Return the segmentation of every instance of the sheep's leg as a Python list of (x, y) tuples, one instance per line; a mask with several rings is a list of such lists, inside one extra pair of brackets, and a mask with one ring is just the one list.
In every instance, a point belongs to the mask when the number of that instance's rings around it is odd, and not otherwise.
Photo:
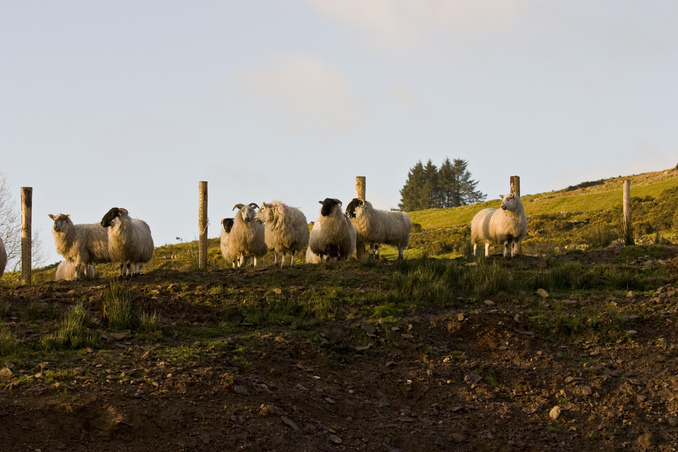
[(254, 256), (252, 258), (252, 267), (256, 267), (257, 263), (257, 258), (258, 257)]
[(284, 252), (282, 252), (281, 255), (281, 262), (280, 267), (282, 268), (284, 267), (285, 259), (286, 256)]
[(509, 249), (511, 245), (511, 242), (507, 241), (508, 242), (504, 242), (504, 248), (503, 257), (506, 258), (507, 258)]
[(275, 250), (274, 252), (274, 265), (277, 265), (278, 258), (278, 254)]
[(398, 249), (399, 255), (399, 259), (403, 259), (403, 253), (404, 247), (400, 247), (399, 245)]
[(124, 271), (125, 265), (125, 263), (120, 263), (119, 267), (120, 277), (124, 277), (125, 275)]
[(476, 256), (477, 254), (477, 243), (473, 243), (473, 255)]
[(295, 262), (295, 251), (292, 251), (291, 254), (291, 266), (294, 266)]
[(487, 241), (485, 244), (485, 257), (489, 257), (489, 249), (490, 245)]

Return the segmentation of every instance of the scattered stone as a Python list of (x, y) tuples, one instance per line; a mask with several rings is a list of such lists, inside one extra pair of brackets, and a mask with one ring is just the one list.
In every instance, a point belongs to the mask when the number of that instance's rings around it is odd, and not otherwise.
[(0, 381), (7, 380), (11, 379), (11, 378), (13, 374), (11, 370), (9, 368), (5, 367), (6, 368), (0, 369)]
[(562, 408), (560, 406), (556, 406), (552, 408), (549, 414), (550, 418), (551, 418), (554, 420), (558, 419), (560, 416), (562, 412)]
[(299, 428), (293, 421), (288, 418), (284, 416), (282, 416), (280, 417), (283, 423), (294, 430), (298, 432)]
[(114, 339), (119, 341), (127, 337), (128, 335), (128, 333), (110, 333), (109, 336)]
[(626, 295), (627, 298), (633, 298), (634, 296), (634, 295), (633, 291), (629, 291)]
[(638, 438), (636, 442), (639, 447), (644, 450), (648, 450), (652, 449), (653, 445), (652, 434), (651, 432), (646, 432)]
[(629, 330), (626, 332), (630, 335), (636, 335), (637, 333), (637, 331), (635, 330)]
[(234, 388), (234, 392), (241, 395), (247, 395), (248, 393), (248, 389), (244, 386), (240, 385), (236, 385)]
[(515, 314), (513, 321), (519, 324), (521, 319), (519, 314)]
[(482, 376), (475, 374), (471, 373), (467, 375), (466, 375), (464, 379), (464, 380), (467, 384), (471, 384), (473, 386), (477, 385), (482, 379)]
[(369, 336), (375, 335), (377, 329), (375, 325), (372, 324), (367, 322), (361, 323), (361, 327), (367, 334)]
[(487, 306), (494, 306), (495, 304), (492, 300), (486, 299), (488, 300), (484, 300), (483, 303)]
[(577, 304), (578, 302), (577, 300), (567, 299), (562, 301), (563, 304), (571, 304), (569, 305)]
[(329, 440), (333, 443), (338, 445), (343, 443), (343, 441), (338, 436), (333, 434), (334, 435), (330, 435)]
[(540, 289), (537, 290), (536, 294), (545, 299), (546, 298), (550, 297), (549, 296), (548, 292), (545, 290), (540, 288)]
[(457, 316), (457, 320), (460, 322), (464, 321), (465, 317), (463, 313), (459, 313)]
[(582, 395), (585, 396), (591, 396), (592, 394), (592, 388), (589, 386), (581, 386), (580, 389)]
[(373, 343), (369, 343), (368, 345), (364, 346), (357, 346), (355, 347), (356, 351), (361, 352), (361, 351), (365, 351), (369, 349), (373, 346)]
[(199, 437), (204, 444), (208, 445), (210, 442), (210, 435), (206, 433), (203, 433), (199, 435)]

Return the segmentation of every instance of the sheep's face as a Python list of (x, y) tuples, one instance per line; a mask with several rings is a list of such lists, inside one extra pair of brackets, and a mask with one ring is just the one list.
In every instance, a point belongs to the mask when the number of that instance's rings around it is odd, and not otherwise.
[(123, 215), (128, 213), (126, 209), (114, 207), (109, 210), (104, 216), (101, 221), (101, 225), (104, 227), (109, 227), (115, 219)]
[(346, 212), (347, 216), (350, 218), (356, 218), (356, 209), (363, 206), (365, 202), (357, 198), (355, 198), (347, 205)]
[(338, 207), (341, 211), (340, 207), (342, 203), (337, 199), (331, 198), (327, 198), (323, 201), (319, 201), (320, 204), (322, 204), (321, 211), (321, 216), (326, 216), (330, 215), (335, 208), (335, 206), (340, 206)]
[(234, 219), (232, 218), (224, 218), (222, 221), (223, 229), (224, 229), (226, 233), (230, 233), (232, 228), (234, 224)]
[(267, 203), (262, 203), (262, 207), (258, 210), (255, 216), (255, 220), (261, 223), (272, 222), (274, 219), (274, 206), (265, 204)]
[(250, 203), (249, 205), (237, 204), (233, 210), (237, 208), (240, 210), (238, 214), (244, 222), (250, 222), (255, 221), (256, 209), (258, 209), (258, 205), (255, 203)]
[(73, 224), (70, 219), (70, 214), (59, 214), (55, 215), (49, 214), (49, 217), (54, 221), (53, 230), (55, 232), (64, 232)]
[(500, 196), (502, 200), (501, 205), (501, 209), (504, 210), (514, 211), (517, 208), (518, 204), (518, 199), (514, 193), (509, 194), (504, 196), (500, 195)]

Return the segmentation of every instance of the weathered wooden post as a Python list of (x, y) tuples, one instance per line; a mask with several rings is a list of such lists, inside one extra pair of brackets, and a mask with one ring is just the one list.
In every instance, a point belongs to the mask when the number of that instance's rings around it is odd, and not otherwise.
[[(519, 197), (520, 197), (520, 177), (515, 175), (510, 177), (510, 193), (512, 193)], [(520, 243), (516, 243), (515, 245), (515, 249), (516, 253), (521, 253), (522, 251), (522, 244)]]
[(520, 197), (520, 177), (518, 176), (511, 176), (510, 179), (510, 193), (512, 193), (516, 194), (516, 196)]
[(199, 269), (204, 270), (207, 268), (207, 261), (208, 239), (207, 235), (208, 227), (208, 223), (207, 210), (208, 204), (207, 181), (200, 181), (199, 184), (199, 261), (198, 263)]
[[(356, 197), (362, 200), (366, 200), (366, 176), (356, 176)], [(365, 254), (365, 244), (358, 238), (356, 242), (356, 257), (359, 261)]]
[(623, 183), (623, 227), (624, 241), (626, 246), (635, 245), (634, 241), (632, 225), (631, 212), (631, 203), (630, 184), (630, 180), (625, 180)]
[(32, 226), (32, 187), (21, 187), (21, 236), (22, 258), (22, 269), (21, 282), (25, 285), (32, 285), (32, 238), (31, 234)]

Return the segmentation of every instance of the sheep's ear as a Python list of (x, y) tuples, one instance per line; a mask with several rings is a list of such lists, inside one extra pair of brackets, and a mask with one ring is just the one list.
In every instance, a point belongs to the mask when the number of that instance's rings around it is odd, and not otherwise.
[(124, 208), (120, 208), (119, 211), (120, 215), (123, 215), (128, 214), (128, 211)]
[(241, 209), (244, 205), (241, 203), (239, 203), (234, 206), (232, 210)]
[(501, 194), (499, 195), (499, 199), (503, 200), (505, 196)]
[(319, 204), (324, 204), (324, 201), (319, 201)]
[(66, 218), (70, 219), (70, 214), (66, 214), (66, 216), (65, 214)]
[(55, 220), (55, 215), (51, 214), (48, 214), (49, 218), (53, 220)]
[(333, 201), (334, 201), (341, 206), (342, 204), (342, 202), (338, 199), (334, 198)]
[(262, 202), (262, 208), (266, 208), (267, 206), (268, 205), (264, 202)]

